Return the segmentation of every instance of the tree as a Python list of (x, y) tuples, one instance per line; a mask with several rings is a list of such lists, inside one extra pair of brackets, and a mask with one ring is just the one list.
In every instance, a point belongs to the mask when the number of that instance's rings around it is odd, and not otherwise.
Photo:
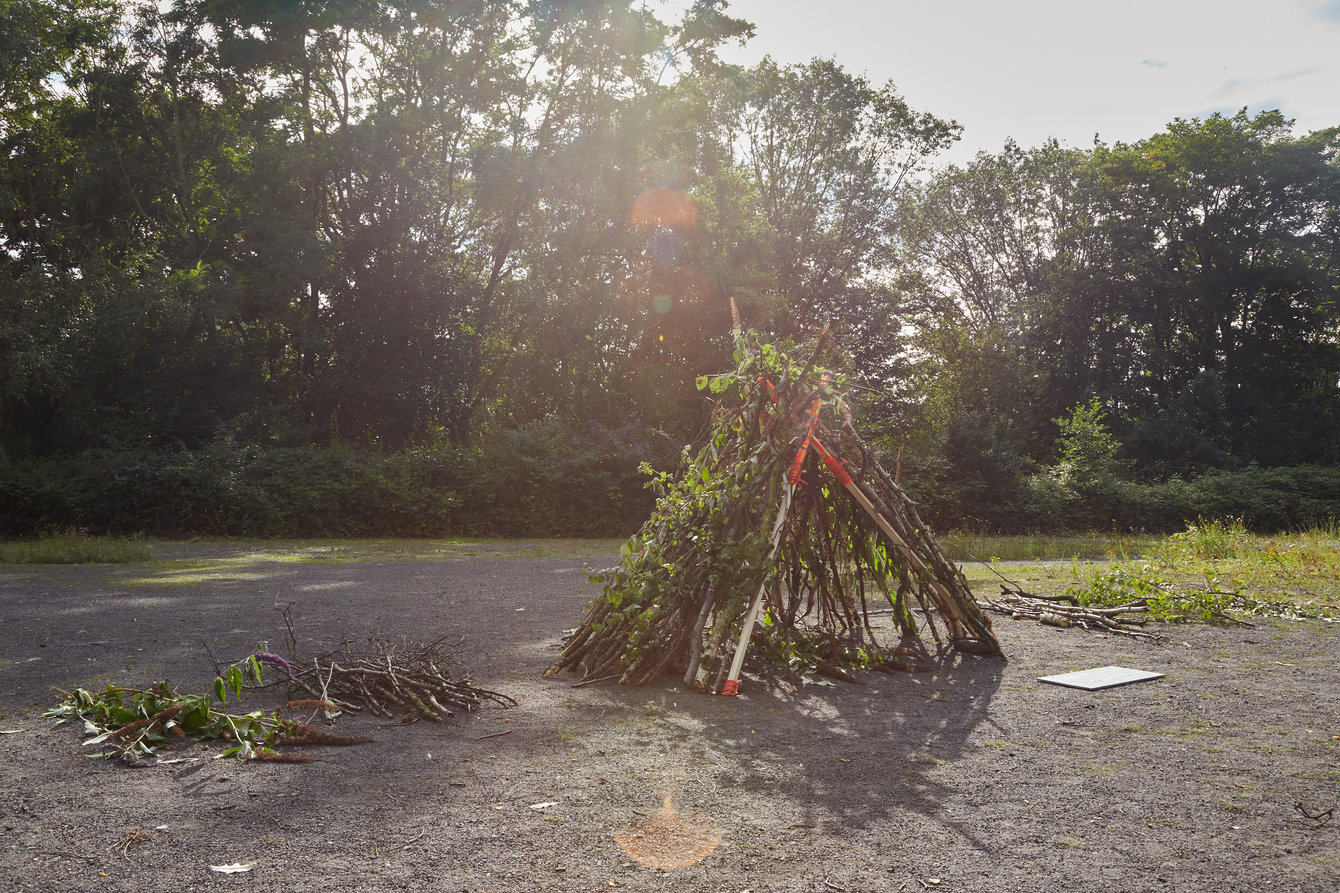
[(1102, 368), (1092, 350), (1105, 323), (1098, 306), (1104, 295), (1094, 276), (1106, 254), (1092, 212), (1093, 184), (1085, 169), (1086, 154), (1051, 143), (1027, 151), (1009, 142), (998, 155), (981, 153), (965, 167), (952, 166), (907, 190), (896, 225), (898, 317), (912, 330), (910, 387), (901, 395), (908, 418), (899, 439), (941, 463), (942, 488), (952, 490), (959, 505), (982, 505), (1001, 500), (1019, 486), (1032, 464), (1049, 455), (1054, 416), (1095, 387)]
[(1110, 409), (1114, 433), (1142, 473), (1159, 475), (1254, 461), (1269, 465), (1328, 460), (1334, 455), (1340, 362), (1337, 334), (1337, 136), (1333, 129), (1296, 139), (1278, 112), (1174, 122), (1167, 131), (1140, 143), (1080, 151), (1049, 144), (1026, 151), (1010, 144), (998, 155), (981, 155), (964, 168), (952, 167), (910, 190), (898, 225), (902, 317), (914, 324), (923, 385), (907, 397), (920, 411), (920, 430), (947, 433), (953, 413), (968, 413), (993, 451), (1009, 430), (1018, 455), (1041, 461), (1050, 451), (1054, 418), (1097, 397)]
[[(3, 404), (87, 419), (71, 406), (62, 410), (34, 372), (56, 361), (34, 345), (72, 344), (68, 331), (105, 331), (90, 320), (158, 321), (133, 339), (111, 338), (100, 346), (121, 356), (97, 384), (69, 385), (66, 398), (97, 403), (104, 425), (65, 425), (70, 449), (96, 441), (117, 414), (127, 437), (207, 438), (225, 425), (304, 442), (339, 437), (394, 446), (442, 434), (460, 443), (491, 418), (505, 423), (607, 405), (636, 354), (650, 349), (649, 309), (625, 314), (612, 295), (638, 279), (664, 234), (634, 226), (629, 209), (648, 178), (648, 147), (659, 138), (658, 106), (674, 87), (656, 82), (667, 62), (718, 67), (715, 46), (750, 30), (714, 0), (695, 3), (681, 26), (662, 24), (644, 5), (620, 0), (589, 3), (320, 0), (267, 0), (33, 4), (16, 0), (0, 34), (14, 76), (3, 83), (0, 171), (7, 291), (63, 295), (69, 299), (6, 307), (7, 367), (15, 370)], [(682, 366), (699, 330), (686, 324), (672, 359)], [(702, 292), (676, 271), (684, 304)]]
[[(7, 256), (5, 290), (15, 292), (5, 352), (22, 345), (15, 365), (26, 365), (13, 380), (29, 390), (6, 389), (6, 441), (27, 448), (80, 448), (113, 434), (139, 436), (150, 430), (189, 440), (209, 435), (220, 420), (236, 413), (245, 390), (234, 377), (236, 343), (220, 334), (208, 272), (227, 215), (217, 213), (228, 156), (201, 157), (228, 140), (207, 99), (200, 45), (179, 21), (146, 5), (119, 14), (111, 4), (70, 2), (50, 7), (27, 57), (27, 88), (8, 93), (0, 150), (0, 233)], [(34, 371), (60, 367), (65, 373), (46, 379)]]
[[(1123, 248), (1133, 259), (1123, 306), (1142, 347), (1118, 396), (1122, 411), (1136, 421), (1130, 436), (1144, 462), (1177, 461), (1179, 457), (1157, 454), (1168, 443), (1155, 433), (1170, 415), (1186, 425), (1215, 425), (1220, 414), (1234, 459), (1273, 465), (1333, 460), (1335, 436), (1340, 433), (1340, 343), (1340, 269), (1334, 264), (1340, 244), (1340, 131), (1331, 129), (1296, 138), (1279, 111), (1248, 116), (1245, 110), (1234, 116), (1172, 122), (1167, 131), (1136, 144), (1096, 150), (1094, 162), (1114, 186), (1108, 228), (1123, 233)], [(1186, 394), (1203, 393), (1205, 401), (1194, 414), (1186, 412)], [(1210, 428), (1203, 435), (1216, 439), (1221, 432)]]
[(906, 178), (958, 138), (959, 124), (912, 110), (891, 83), (878, 88), (827, 59), (784, 68), (767, 58), (749, 73), (739, 119), (740, 164), (750, 179), (757, 218), (766, 225), (763, 261), (776, 275), (772, 287), (784, 303), (791, 318), (783, 322), (783, 332), (809, 332), (824, 320), (844, 317), (843, 304), (863, 277), (888, 263), (887, 239), (898, 193)]

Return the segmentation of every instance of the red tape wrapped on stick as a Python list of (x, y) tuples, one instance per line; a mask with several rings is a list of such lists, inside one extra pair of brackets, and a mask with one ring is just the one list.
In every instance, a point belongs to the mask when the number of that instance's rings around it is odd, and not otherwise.
[(844, 487), (849, 487), (853, 481), (843, 462), (823, 447), (822, 443), (816, 439), (814, 443), (814, 447), (828, 468)]
[[(802, 472), (803, 463), (809, 447), (813, 439), (813, 433), (814, 420), (812, 420), (807, 434), (790, 467), (788, 475), (788, 482), (793, 486), (799, 482)], [(817, 415), (818, 405), (816, 400), (815, 412)]]

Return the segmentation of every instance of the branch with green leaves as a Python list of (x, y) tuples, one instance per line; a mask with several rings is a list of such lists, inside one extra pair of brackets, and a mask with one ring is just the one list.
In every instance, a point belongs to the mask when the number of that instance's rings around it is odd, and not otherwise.
[[(59, 705), (43, 714), (61, 723), (82, 721), (86, 746), (98, 747), (91, 757), (119, 759), (135, 768), (158, 764), (162, 752), (191, 742), (224, 741), (229, 743), (217, 758), (258, 759), (304, 762), (311, 758), (301, 754), (280, 754), (278, 748), (303, 744), (352, 745), (371, 740), (367, 738), (333, 735), (309, 723), (320, 712), (332, 717), (340, 713), (334, 704), (314, 699), (291, 701), (274, 711), (227, 712), (224, 708), (229, 700), (240, 701), (246, 688), (263, 686), (262, 658), (282, 660), (262, 650), (224, 669), (215, 679), (209, 693), (178, 693), (166, 682), (157, 682), (145, 690), (112, 685), (97, 693), (80, 687), (72, 692), (62, 691)], [(306, 720), (293, 718), (303, 711), (309, 715)]]

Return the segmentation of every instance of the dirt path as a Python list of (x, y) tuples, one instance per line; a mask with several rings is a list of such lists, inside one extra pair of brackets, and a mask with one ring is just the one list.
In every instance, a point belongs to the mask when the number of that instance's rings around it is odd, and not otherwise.
[[(593, 591), (576, 557), (512, 558), (504, 548), (459, 561), (346, 561), (311, 563), (237, 547), (175, 556), (226, 560), (134, 567), (0, 568), (0, 731), (0, 767), (0, 876), (6, 889), (102, 891), (264, 890), (635, 891), (1326, 891), (1340, 889), (1340, 818), (1317, 828), (1294, 805), (1318, 814), (1340, 802), (1340, 629), (1326, 625), (1261, 622), (1255, 628), (1177, 627), (1165, 645), (998, 620), (1009, 662), (967, 657), (926, 675), (869, 675), (865, 686), (768, 686), (746, 677), (742, 698), (724, 699), (689, 693), (672, 681), (636, 690), (540, 676)], [(262, 640), (283, 643), (278, 607), (289, 603), (303, 654), (367, 633), (425, 639), (455, 632), (477, 681), (521, 702), (449, 723), (378, 728), (372, 719), (340, 720), (337, 731), (375, 736), (373, 745), (322, 752), (306, 767), (210, 760), (134, 771), (82, 756), (77, 729), (40, 718), (51, 688), (169, 680), (183, 690), (201, 690), (213, 675), (201, 639), (223, 657), (240, 657)], [(1111, 664), (1163, 672), (1161, 680), (1097, 693), (1039, 684), (1037, 676)], [(662, 864), (712, 851), (691, 867), (662, 871), (634, 862), (619, 845), (658, 846)], [(246, 874), (212, 874), (210, 864), (256, 863)]]

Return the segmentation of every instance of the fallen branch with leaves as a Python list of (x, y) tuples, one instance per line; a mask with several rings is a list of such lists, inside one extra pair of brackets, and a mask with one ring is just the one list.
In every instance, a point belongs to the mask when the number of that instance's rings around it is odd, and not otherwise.
[[(309, 724), (319, 711), (335, 709), (335, 705), (322, 701), (292, 701), (273, 711), (254, 710), (244, 713), (230, 713), (224, 709), (227, 689), (238, 699), (244, 687), (239, 673), (231, 678), (219, 677), (226, 694), (220, 695), (218, 686), (209, 694), (180, 694), (163, 681), (141, 690), (112, 685), (97, 693), (80, 688), (72, 692), (61, 691), (58, 705), (44, 714), (61, 722), (82, 721), (86, 738), (83, 745), (98, 747), (93, 755), (118, 760), (134, 769), (159, 765), (161, 753), (192, 742), (221, 740), (230, 743), (218, 756), (284, 762), (308, 762), (311, 756), (298, 753), (279, 753), (278, 748), (309, 745), (344, 746), (370, 742), (371, 738), (337, 735)], [(250, 657), (246, 663), (253, 672), (252, 681), (260, 682), (259, 662)], [(307, 720), (293, 718), (298, 713), (308, 713)]]
[[(489, 701), (512, 707), (517, 703), (508, 696), (474, 686), (466, 675), (453, 679), (444, 637), (426, 644), (368, 638), (366, 647), (356, 650), (346, 641), (340, 649), (317, 656), (308, 665), (270, 652), (264, 645), (242, 660), (225, 665), (214, 659), (217, 675), (208, 694), (181, 694), (162, 681), (142, 690), (112, 685), (101, 691), (61, 691), (58, 705), (44, 714), (61, 722), (82, 721), (87, 738), (83, 744), (99, 747), (95, 755), (118, 759), (135, 769), (158, 765), (160, 752), (188, 742), (222, 740), (229, 744), (218, 756), (297, 763), (310, 761), (310, 755), (278, 750), (301, 746), (343, 746), (371, 742), (370, 737), (338, 735), (313, 723), (320, 716), (327, 725), (342, 713), (366, 710), (380, 717), (400, 716), (403, 723), (425, 718), (438, 723), (455, 714), (449, 705), (473, 712)], [(282, 682), (308, 695), (270, 711), (227, 712), (226, 702), (241, 699), (244, 691), (265, 688)], [(283, 677), (270, 683), (263, 678), (267, 666)]]

